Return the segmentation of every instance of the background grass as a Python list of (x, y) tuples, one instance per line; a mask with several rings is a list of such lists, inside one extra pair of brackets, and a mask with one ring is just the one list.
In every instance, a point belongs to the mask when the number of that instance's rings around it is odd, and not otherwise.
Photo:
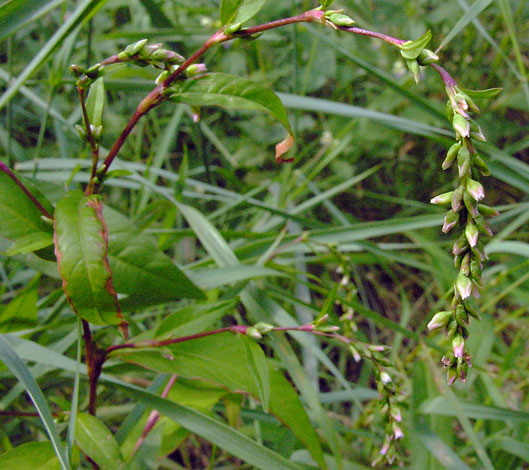
[[(270, 320), (279, 325), (313, 320), (338, 282), (348, 277), (337, 293), (340, 303), (329, 310), (334, 323), (347, 308), (354, 310), (358, 339), (394, 346), (391, 355), (397, 366), (395, 377), (404, 392), (405, 436), (402, 447), (406, 469), (529, 469), (528, 365), (528, 222), (529, 165), (527, 57), (529, 30), (529, 4), (525, 1), (344, 0), (336, 3), (364, 27), (403, 38), (415, 38), (432, 28), (434, 48), (441, 44), (441, 62), (464, 88), (504, 87), (502, 95), (483, 104), (479, 121), (489, 141), (479, 149), (491, 167), (492, 177), (485, 180), (487, 203), (503, 211), (494, 222), (481, 304), (482, 322), (472, 322), (469, 343), (474, 365), (467, 382), (448, 389), (438, 358), (446, 342), (440, 334), (428, 335), (425, 326), (433, 313), (445, 307), (443, 297), (455, 275), (450, 254), (450, 237), (440, 235), (442, 213), (427, 203), (433, 195), (452, 189), (454, 174), (439, 169), (452, 135), (444, 116), (445, 94), (438, 77), (428, 69), (417, 87), (394, 49), (377, 41), (302, 25), (271, 31), (255, 41), (235, 41), (209, 52), (204, 58), (209, 70), (245, 76), (280, 92), (296, 135), (296, 163), (278, 166), (273, 163), (273, 145), (283, 137), (283, 129), (264, 115), (203, 108), (200, 123), (194, 124), (190, 108), (166, 103), (149, 114), (130, 137), (115, 164), (132, 175), (109, 180), (104, 191), (105, 203), (131, 216), (199, 285), (209, 289), (209, 301), (240, 297), (247, 310), (230, 312), (224, 322)], [(69, 64), (93, 64), (141, 38), (163, 43), (187, 57), (218, 27), (218, 2), (210, 0), (44, 2), (11, 0), (0, 5), (0, 145), (3, 160), (35, 182), (54, 201), (64, 192), (64, 184), (76, 189), (89, 179), (90, 155), (73, 130), (81, 115)], [(295, 336), (266, 348), (285, 367), (323, 440), (329, 468), (364, 468), (383, 437), (369, 363), (356, 364), (348, 353), (328, 343)], [(72, 359), (77, 355), (77, 321), (63, 298), (55, 267), (32, 256), (1, 257), (2, 297), (0, 328)], [(105, 79), (107, 89), (102, 146), (108, 149), (157, 75), (149, 69), (124, 68)], [(307, 460), (303, 447), (248, 399), (235, 427), (288, 459)], [(56, 409), (69, 409), (75, 373), (53, 356), (44, 362), (32, 356), (27, 369)], [(188, 437), (159, 468), (246, 468), (228, 453), (196, 437)], [(121, 431), (132, 415), (143, 413), (129, 398), (152, 405), (148, 398), (106, 384), (101, 388), (99, 414), (124, 443), (132, 428)], [(0, 430), (2, 451), (44, 435), (38, 419), (9, 418)], [(32, 407), (9, 370), (0, 370), (0, 408), (25, 411)], [(130, 313), (132, 332), (148, 331), (181, 305), (169, 304)], [(255, 20), (261, 23), (317, 6), (313, 1), (271, 0)], [(114, 365), (113, 371), (142, 385), (157, 383), (155, 374), (132, 366)], [(218, 404), (212, 415), (230, 423), (230, 401)], [(102, 344), (114, 341), (117, 333), (110, 328), (96, 332)], [(81, 382), (80, 407), (88, 400)], [(299, 241), (306, 230), (308, 242)], [(10, 245), (2, 240), (2, 252)]]

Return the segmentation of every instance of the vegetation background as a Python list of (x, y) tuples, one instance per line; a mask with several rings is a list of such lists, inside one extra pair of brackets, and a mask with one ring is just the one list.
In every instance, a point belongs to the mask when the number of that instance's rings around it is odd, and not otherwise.
[[(129, 172), (106, 182), (104, 203), (132, 218), (208, 294), (205, 302), (182, 301), (140, 306), (127, 312), (132, 334), (147, 336), (175, 311), (210, 314), (202, 329), (240, 322), (252, 324), (260, 315), (233, 307), (243, 288), (251, 288), (266, 319), (280, 325), (311, 322), (325, 307), (336, 325), (344, 312), (354, 312), (358, 340), (392, 346), (393, 379), (403, 393), (404, 438), (400, 447), (406, 469), (529, 469), (529, 322), (527, 314), (529, 299), (529, 164), (529, 86), (528, 82), (529, 2), (522, 0), (467, 1), (388, 0), (336, 1), (362, 27), (411, 40), (432, 29), (432, 49), (443, 43), (440, 62), (464, 88), (504, 87), (500, 96), (484, 104), (479, 121), (489, 142), (480, 149), (493, 174), (484, 180), (488, 203), (503, 213), (494, 220), (481, 303), (482, 320), (472, 322), (469, 344), (474, 366), (467, 381), (449, 389), (438, 359), (447, 342), (440, 333), (427, 334), (426, 325), (434, 312), (445, 309), (444, 296), (456, 275), (450, 255), (451, 237), (440, 234), (442, 211), (428, 203), (432, 196), (453, 189), (454, 174), (439, 169), (453, 134), (444, 115), (446, 96), (440, 79), (429, 69), (417, 87), (395, 48), (374, 39), (333, 32), (315, 25), (297, 25), (271, 31), (254, 41), (232, 41), (211, 51), (203, 58), (209, 70), (248, 77), (280, 93), (296, 135), (295, 163), (275, 165), (272, 146), (284, 137), (284, 130), (264, 114), (204, 108), (197, 124), (189, 106), (166, 103), (143, 119), (121, 152), (115, 167)], [(188, 57), (219, 27), (218, 0), (16, 1), (0, 4), (0, 146), (4, 162), (30, 179), (52, 200), (89, 181), (90, 153), (74, 131), (82, 116), (69, 64), (90, 65), (119, 52), (128, 44), (146, 37)], [(370, 361), (355, 362), (347, 350), (304, 334), (267, 342), (263, 347), (297, 388), (324, 446), (328, 468), (367, 469), (385, 434)], [(0, 330), (43, 347), (18, 351), (55, 411), (70, 411), (76, 373), (60, 361), (57, 353), (75, 359), (78, 352), (77, 320), (64, 298), (55, 266), (30, 255), (0, 256), (1, 291)], [(293, 462), (311, 463), (306, 447), (253, 399), (195, 387), (183, 373), (168, 401), (200, 409)], [(253, 468), (243, 459), (244, 442), (223, 444), (223, 429), (189, 435), (165, 416), (146, 448), (127, 468)], [(157, 73), (150, 69), (124, 68), (105, 78), (106, 98), (102, 147), (109, 148), (143, 97), (151, 90)], [(149, 401), (104, 381), (100, 388), (98, 416), (115, 433), (126, 461), (146, 420)], [(0, 451), (6, 453), (25, 442), (47, 439), (39, 417), (1, 416)], [(20, 412), (35, 410), (10, 371), (0, 368), (0, 410)], [(165, 375), (115, 360), (104, 371), (156, 392), (163, 385)], [(310, 0), (271, 0), (252, 22), (262, 23), (317, 7)], [(101, 343), (120, 342), (116, 328), (106, 327), (95, 332)], [(218, 366), (232, 372), (235, 358), (220, 348)], [(177, 209), (174, 200), (199, 210), (193, 223)], [(81, 379), (79, 409), (86, 408), (86, 383)], [(8, 250), (9, 241), (1, 240), (0, 251)]]

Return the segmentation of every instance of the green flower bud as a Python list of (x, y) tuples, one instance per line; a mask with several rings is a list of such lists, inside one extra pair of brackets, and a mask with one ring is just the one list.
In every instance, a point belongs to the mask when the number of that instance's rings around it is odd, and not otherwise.
[(468, 121), (464, 117), (457, 113), (455, 113), (452, 119), (452, 124), (457, 136), (464, 137), (469, 137), (470, 133), (470, 125)]
[(484, 198), (485, 195), (483, 186), (477, 181), (470, 179), (468, 179), (466, 184), (466, 188), (468, 192), (472, 197), (474, 200), (479, 201)]
[(262, 322), (260, 322), (256, 324), (255, 323), (254, 327), (259, 333), (264, 334), (274, 330), (274, 326), (270, 324)]
[(459, 304), (456, 309), (455, 316), (456, 322), (462, 327), (466, 327), (468, 326), (469, 318), (465, 308), (463, 304)]
[(469, 244), (471, 247), (475, 247), (477, 243), (479, 235), (479, 232), (477, 227), (473, 222), (472, 224), (471, 222), (466, 224), (465, 231), (465, 235)]
[(456, 279), (455, 286), (458, 293), (462, 299), (466, 299), (471, 296), (473, 284), (471, 280), (466, 276), (463, 273), (459, 273)]
[(348, 16), (344, 14), (338, 13), (333, 13), (327, 17), (326, 15), (326, 17), (330, 22), (337, 26), (342, 26), (347, 27), (352, 26), (355, 22), (353, 19)]
[(454, 337), (457, 331), (458, 327), (458, 325), (454, 317), (449, 322), (446, 329), (446, 336), (449, 341)]
[(463, 145), (459, 142), (455, 142), (450, 148), (447, 153), (445, 160), (444, 160), (442, 165), (442, 169), (445, 170), (451, 167), (456, 158), (458, 153), (462, 146)]
[(435, 329), (442, 328), (446, 326), (453, 315), (452, 311), (441, 311), (434, 315), (430, 322), (428, 323), (427, 327), (430, 331)]
[(467, 251), (468, 245), (468, 243), (466, 239), (465, 234), (461, 234), (458, 238), (454, 243), (452, 251), (452, 254), (457, 255), (459, 255)]
[(468, 299), (463, 301), (465, 308), (469, 315), (476, 319), (476, 320), (480, 320), (481, 319), (478, 311), (475, 305), (471, 299)]
[(470, 133), (472, 138), (482, 142), (486, 142), (486, 138), (480, 126), (474, 122), (472, 120), (470, 127), (471, 132)]
[(255, 339), (261, 339), (262, 337), (261, 333), (254, 327), (249, 327), (246, 331), (246, 335)]
[(452, 367), (450, 367), (447, 372), (447, 382), (449, 386), (452, 386), (456, 381), (458, 377), (457, 370), (456, 368)]
[(237, 32), (241, 29), (242, 25), (242, 24), (240, 21), (239, 23), (235, 23), (226, 25), (224, 30), (225, 34), (231, 35)]
[(476, 154), (477, 155), (473, 155), (472, 160), (473, 166), (484, 176), (490, 176), (490, 170), (485, 162), (480, 156)]
[(455, 358), (462, 358), (463, 356), (465, 345), (465, 341), (462, 335), (457, 335), (453, 338), (452, 342), (452, 346)]
[(83, 75), (84, 72), (82, 68), (74, 64), (72, 64), (69, 69), (70, 73), (71, 73), (76, 77), (78, 78)]
[(474, 221), (478, 229), (483, 233), (491, 237), (494, 235), (490, 227), (485, 219), (482, 215), (479, 215), (478, 217), (474, 219)]
[(453, 194), (453, 190), (439, 195), (434, 197), (430, 201), (431, 204), (442, 205), (451, 203), (452, 198)]
[(122, 52), (128, 56), (126, 57), (130, 57), (136, 54), (141, 51), (148, 41), (148, 39), (143, 39), (128, 45)]
[(468, 364), (465, 362), (458, 362), (456, 370), (459, 377), (462, 383), (463, 382), (464, 383), (468, 374)]
[(486, 217), (495, 217), (500, 215), (500, 213), (495, 209), (483, 204), (478, 204), (478, 209), (479, 213), (480, 213)]
[(432, 51), (428, 49), (422, 49), (418, 57), (417, 58), (418, 63), (422, 66), (424, 66), (429, 65), (438, 61), (439, 60), (439, 56), (435, 53)]
[(459, 219), (459, 213), (456, 213), (452, 210), (450, 210), (446, 212), (443, 224), (442, 231), (444, 233), (448, 233), (457, 223)]
[(480, 263), (476, 260), (472, 260), (470, 263), (470, 271), (471, 277), (475, 282), (480, 283), (481, 283), (481, 279), (482, 269)]
[(462, 205), (462, 201), (464, 196), (465, 188), (465, 187), (461, 185), (454, 192), (453, 190), (451, 205), (453, 211), (457, 213), (460, 209)]
[(468, 191), (464, 191), (463, 198), (463, 202), (465, 206), (473, 218), (475, 218), (478, 216), (477, 203), (476, 201)]
[(470, 274), (470, 253), (466, 253), (462, 258), (459, 266), (460, 272), (461, 272), (467, 276)]
[(458, 166), (458, 171), (460, 178), (467, 174), (470, 168), (471, 164), (471, 156), (468, 148), (463, 146), (459, 151), (457, 156)]
[(449, 367), (453, 364), (455, 363), (455, 357), (452, 351), (449, 351), (442, 357), (441, 362), (444, 367)]
[(74, 126), (81, 140), (86, 142), (87, 141), (86, 130), (83, 126), (77, 124)]

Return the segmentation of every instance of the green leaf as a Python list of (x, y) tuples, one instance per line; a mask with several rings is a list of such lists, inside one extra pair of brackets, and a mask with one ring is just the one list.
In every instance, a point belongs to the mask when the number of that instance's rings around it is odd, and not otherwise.
[(419, 56), (421, 52), (431, 40), (432, 36), (431, 30), (428, 30), (427, 32), (415, 41), (409, 41), (405, 43), (398, 46), (401, 50), (402, 57), (408, 60), (415, 60)]
[(247, 362), (256, 384), (259, 399), (264, 410), (267, 414), (269, 410), (270, 383), (268, 363), (265, 354), (259, 345), (253, 340), (247, 337), (241, 337), (245, 349)]
[(249, 111), (259, 111), (266, 112), (281, 123), (289, 133), (287, 139), (276, 145), (276, 160), (293, 145), (292, 132), (285, 109), (281, 101), (275, 93), (259, 84), (248, 79), (221, 73), (212, 73), (186, 81), (184, 85), (174, 91), (171, 95), (171, 99), (178, 103), (183, 103), (195, 106), (218, 106), (230, 109), (237, 109)]
[(108, 0), (84, 0), (67, 18), (66, 20), (55, 33), (33, 58), (31, 61), (10, 85), (0, 98), (0, 109), (2, 109), (6, 104), (17, 92), (20, 88), (46, 61), (76, 27), (89, 21), (95, 14)]
[(232, 300), (210, 304), (194, 304), (179, 310), (165, 317), (161, 323), (155, 331), (154, 337), (160, 339), (171, 337), (187, 336), (198, 333), (205, 330), (213, 325), (218, 320), (232, 312), (236, 306), (236, 302)]
[(10, 256), (18, 254), (23, 254), (36, 251), (47, 247), (53, 245), (53, 237), (51, 233), (38, 231), (39, 232), (34, 232), (17, 239), (4, 253), (5, 255)]
[(37, 305), (38, 295), (36, 282), (35, 282), (27, 288), (18, 294), (0, 313), (0, 332), (9, 332), (26, 328), (35, 325), (37, 318)]
[(140, 2), (144, 7), (151, 20), (151, 24), (156, 28), (170, 28), (174, 30), (174, 25), (164, 12), (162, 8), (153, 0), (140, 0)]
[(231, 22), (236, 23), (243, 23), (247, 21), (257, 14), (264, 6), (268, 0), (244, 0), (239, 8), (235, 17)]
[[(52, 414), (43, 394), (29, 370), (3, 334), (0, 334), (0, 359), (19, 381), (24, 387), (31, 399), (40, 417), (52, 444), (54, 450), (59, 460), (63, 470), (69, 470), (69, 465), (68, 458), (56, 427)], [(28, 360), (35, 360), (34, 356)]]
[[(260, 445), (243, 434), (216, 420), (197, 411), (161, 398), (153, 393), (129, 384), (107, 374), (101, 374), (101, 381), (115, 387), (121, 388), (134, 400), (157, 410), (190, 431), (198, 435), (251, 465), (263, 470), (277, 469), (286, 470), (300, 470), (300, 468), (280, 455)], [(2, 349), (2, 339), (22, 357), (27, 360), (31, 360), (67, 371), (75, 374), (78, 368), (76, 361), (43, 347), (36, 343), (13, 336), (6, 335), (4, 340), (0, 334), (0, 354)], [(304, 411), (300, 403), (292, 402), (287, 393), (296, 395), (289, 383), (282, 375), (278, 374), (286, 388), (286, 394), (273, 383), (272, 388), (277, 390), (287, 403), (294, 406), (292, 413), (296, 414), (296, 405), (301, 408), (302, 413), (299, 417), (299, 425), (310, 428), (311, 432), (316, 436)], [(82, 368), (80, 372), (86, 376), (86, 369)], [(274, 374), (270, 374), (272, 381)]]
[(0, 455), (0, 470), (30, 469), (33, 470), (60, 470), (60, 463), (50, 442), (31, 442), (16, 447)]
[(64, 2), (66, 0), (56, 0), (44, 2), (41, 0), (10, 0), (3, 3), (0, 7), (0, 42), (29, 23), (41, 17)]
[[(223, 333), (167, 346), (165, 351), (169, 351), (173, 359), (168, 358), (166, 352), (158, 350), (135, 350), (123, 349), (112, 353), (123, 359), (150, 369), (191, 379), (200, 378), (210, 383), (223, 386), (234, 393), (244, 391), (259, 399), (259, 389), (251, 366), (248, 361), (244, 343), (248, 338), (227, 333)], [(277, 369), (269, 367), (270, 392), (269, 399), (269, 411), (282, 422), (309, 448), (319, 447), (319, 440), (312, 426), (297, 394), (290, 384)], [(266, 378), (260, 377), (263, 384), (263, 392), (266, 385)]]
[(59, 271), (63, 280), (63, 287), (70, 303), (75, 312), (82, 318), (92, 323), (103, 325), (110, 324), (120, 324), (124, 320), (121, 316), (116, 293), (112, 284), (112, 274), (107, 259), (108, 234), (102, 213), (102, 204), (97, 196), (86, 196), (80, 191), (70, 191), (57, 203), (54, 217), (55, 233), (54, 237)]
[(102, 470), (115, 470), (126, 469), (125, 464), (118, 444), (114, 437), (104, 423), (94, 416), (86, 413), (79, 413), (76, 422), (75, 439), (82, 450), (86, 454), (100, 466)]
[(104, 77), (99, 77), (90, 87), (90, 88), (86, 103), (87, 112), (90, 124), (97, 128), (101, 125), (102, 121), (102, 117), (105, 99)]
[[(529, 423), (529, 413), (527, 412), (495, 407), (469, 403), (461, 403), (461, 407), (465, 415), (469, 418), (475, 419), (494, 420), (506, 422), (508, 421), (525, 423)], [(457, 411), (451, 406), (451, 402), (447, 397), (440, 396), (423, 403), (420, 408), (420, 412), (424, 414), (429, 414), (451, 416), (459, 416)]]
[(224, 25), (233, 22), (237, 13), (237, 12), (244, 0), (222, 0), (220, 7), (220, 13), (221, 23)]
[(141, 233), (139, 229), (123, 215), (105, 205), (103, 211), (104, 217), (108, 222), (109, 240), (108, 259), (113, 275), (114, 286), (117, 292), (129, 296), (119, 302), (123, 309), (134, 308), (187, 298), (203, 299), (204, 295), (174, 263), (171, 259), (158, 249), (150, 237)]
[(489, 99), (495, 97), (502, 92), (503, 88), (492, 88), (480, 90), (475, 90), (467, 89), (460, 87), (459, 88), (463, 91), (471, 98), (484, 99)]
[[(19, 185), (14, 182), (8, 175), (0, 170), (0, 219), (2, 222), (0, 225), (0, 236), (13, 240), (16, 240), (36, 232), (45, 232), (52, 233), (53, 228), (42, 219), (42, 214), (38, 207), (33, 203)], [(51, 203), (47, 202), (48, 208), (51, 208)]]

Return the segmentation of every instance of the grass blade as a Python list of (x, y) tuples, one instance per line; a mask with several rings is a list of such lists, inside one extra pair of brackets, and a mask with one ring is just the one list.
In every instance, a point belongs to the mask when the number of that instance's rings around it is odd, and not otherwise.
[(43, 394), (27, 367), (8, 341), (5, 335), (0, 334), (0, 359), (13, 374), (24, 386), (34, 405), (37, 410), (60, 462), (62, 470), (69, 470), (69, 460), (59, 436), (51, 411), (45, 399)]

